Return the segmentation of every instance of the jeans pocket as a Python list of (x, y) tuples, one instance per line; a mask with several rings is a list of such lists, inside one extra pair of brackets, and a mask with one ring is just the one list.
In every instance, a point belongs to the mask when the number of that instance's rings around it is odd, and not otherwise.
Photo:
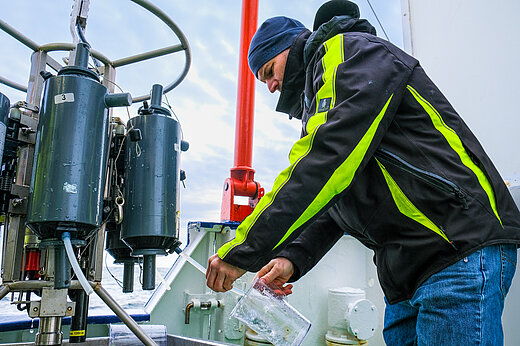
[(501, 269), (501, 277), (500, 287), (503, 298), (507, 295), (512, 282), (512, 280), (516, 270), (517, 258), (517, 249), (516, 245), (512, 244), (501, 244), (500, 247)]

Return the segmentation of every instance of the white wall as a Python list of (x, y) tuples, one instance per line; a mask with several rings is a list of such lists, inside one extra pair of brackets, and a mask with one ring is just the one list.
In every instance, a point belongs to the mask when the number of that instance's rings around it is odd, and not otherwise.
[(504, 178), (515, 185), (520, 184), (520, 164), (517, 158), (517, 150), (520, 146), (520, 106), (520, 64), (520, 0), (497, 0), (493, 1), (475, 0), (402, 0), (404, 40), (404, 45), (408, 52), (418, 58), (428, 74), (444, 93), (477, 136)]

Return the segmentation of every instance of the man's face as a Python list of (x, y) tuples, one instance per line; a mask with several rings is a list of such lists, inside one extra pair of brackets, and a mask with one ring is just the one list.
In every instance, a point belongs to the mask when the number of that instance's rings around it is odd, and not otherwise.
[(258, 71), (258, 79), (262, 82), (266, 84), (270, 92), (273, 93), (276, 91), (281, 91), (284, 74), (285, 67), (289, 51), (289, 49), (286, 49), (263, 65)]

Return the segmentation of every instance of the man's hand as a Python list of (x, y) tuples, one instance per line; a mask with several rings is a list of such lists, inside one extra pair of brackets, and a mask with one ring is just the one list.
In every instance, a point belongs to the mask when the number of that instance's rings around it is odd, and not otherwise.
[(285, 286), (283, 286), (290, 278), (294, 272), (294, 267), (291, 261), (283, 257), (279, 257), (272, 260), (259, 271), (255, 276), (258, 277), (268, 285), (272, 283), (275, 285), (280, 287), (283, 294), (288, 295), (292, 293), (292, 289), (293, 285), (289, 284)]
[(240, 268), (234, 266), (225, 262), (219, 258), (217, 254), (215, 254), (209, 258), (208, 263), (206, 274), (207, 286), (216, 292), (225, 292), (233, 288), (233, 282), (245, 273), (246, 271)]

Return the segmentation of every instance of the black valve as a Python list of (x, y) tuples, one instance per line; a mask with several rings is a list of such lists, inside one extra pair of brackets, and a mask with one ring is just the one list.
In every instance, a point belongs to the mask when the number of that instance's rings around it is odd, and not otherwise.
[(189, 149), (189, 142), (185, 141), (186, 140), (181, 140), (181, 151), (185, 152), (186, 151)]
[(53, 73), (51, 73), (47, 71), (40, 71), (40, 74), (43, 79), (46, 80), (54, 75), (51, 74)]
[(129, 131), (130, 140), (134, 142), (140, 141), (142, 139), (142, 135), (140, 129), (133, 129)]

